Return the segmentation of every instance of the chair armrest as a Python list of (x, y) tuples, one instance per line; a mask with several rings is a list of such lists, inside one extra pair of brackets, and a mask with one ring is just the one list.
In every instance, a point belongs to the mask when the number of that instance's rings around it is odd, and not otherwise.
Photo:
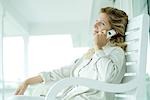
[(106, 92), (116, 93), (120, 93), (129, 91), (134, 89), (138, 86), (137, 85), (136, 79), (133, 80), (127, 83), (117, 84), (115, 84), (103, 82), (96, 80), (81, 78), (67, 78), (63, 79), (57, 82), (51, 87), (46, 96), (45, 100), (49, 100), (49, 97), (52, 100), (56, 100), (56, 97), (59, 92), (66, 87), (74, 85), (80, 85), (88, 87), (94, 89)]

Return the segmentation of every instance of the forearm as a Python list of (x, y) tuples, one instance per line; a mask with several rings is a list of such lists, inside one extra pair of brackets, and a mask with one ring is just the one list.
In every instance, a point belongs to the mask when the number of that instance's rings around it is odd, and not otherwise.
[(29, 85), (35, 84), (43, 82), (43, 80), (41, 76), (40, 75), (33, 77), (29, 78), (26, 80), (25, 81), (26, 84)]

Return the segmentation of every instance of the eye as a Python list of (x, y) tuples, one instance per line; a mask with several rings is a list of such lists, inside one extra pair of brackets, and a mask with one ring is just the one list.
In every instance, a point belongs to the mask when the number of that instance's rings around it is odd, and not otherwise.
[(105, 23), (101, 22), (98, 24), (105, 26)]

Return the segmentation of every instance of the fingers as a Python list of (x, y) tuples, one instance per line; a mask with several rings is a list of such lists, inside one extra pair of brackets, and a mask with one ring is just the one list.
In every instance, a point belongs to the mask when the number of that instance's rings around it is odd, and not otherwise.
[(18, 95), (23, 95), (25, 91), (26, 90), (22, 89), (18, 92)]
[(15, 93), (15, 95), (19, 95), (18, 94), (20, 90), (21, 89), (17, 89)]
[(16, 91), (15, 95), (23, 95), (25, 91), (24, 89), (20, 89)]
[(19, 88), (19, 90), (18, 88), (15, 94), (16, 95), (22, 95), (23, 93), (22, 94), (22, 89)]
[(21, 86), (19, 86), (16, 91), (15, 94), (16, 95), (18, 95), (21, 89)]
[(15, 95), (23, 95), (27, 87), (25, 84), (20, 85), (22, 86), (18, 86), (20, 87), (16, 90)]

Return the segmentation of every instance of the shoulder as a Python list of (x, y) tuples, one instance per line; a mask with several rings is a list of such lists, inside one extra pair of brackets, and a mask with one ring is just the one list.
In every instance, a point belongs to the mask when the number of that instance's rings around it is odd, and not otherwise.
[(108, 55), (116, 54), (119, 55), (119, 54), (124, 55), (125, 53), (125, 52), (121, 47), (115, 46), (114, 47), (110, 47), (104, 50), (104, 52)]

